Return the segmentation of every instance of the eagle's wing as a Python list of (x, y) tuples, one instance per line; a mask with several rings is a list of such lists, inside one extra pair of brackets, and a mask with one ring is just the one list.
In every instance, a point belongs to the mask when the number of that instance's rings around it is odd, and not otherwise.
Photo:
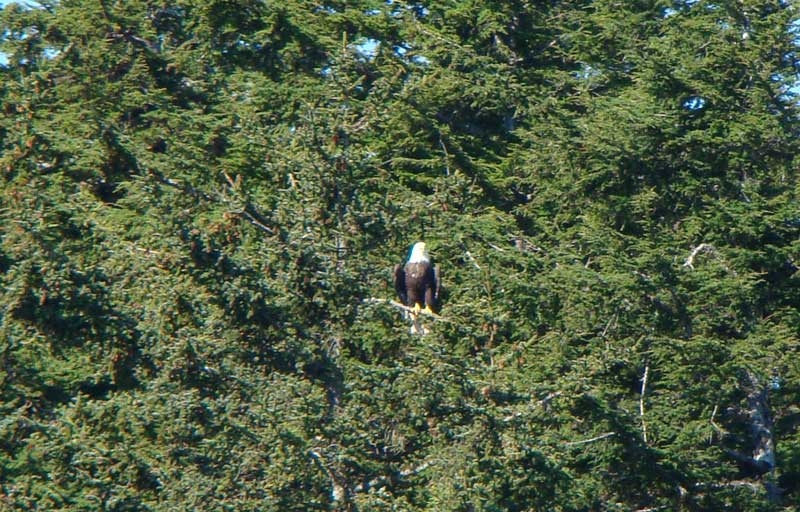
[(405, 305), (407, 302), (407, 294), (405, 280), (405, 272), (403, 264), (397, 264), (394, 269), (394, 283), (395, 289), (401, 301)]
[(435, 294), (434, 296), (437, 301), (439, 298), (441, 285), (440, 272), (439, 265), (434, 265), (433, 270), (434, 268), (434, 286)]

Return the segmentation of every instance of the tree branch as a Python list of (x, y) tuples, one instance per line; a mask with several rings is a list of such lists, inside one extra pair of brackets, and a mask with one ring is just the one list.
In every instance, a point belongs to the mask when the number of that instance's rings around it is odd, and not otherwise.
[(474, 265), (476, 269), (481, 270), (481, 267), (476, 260), (468, 250), (465, 253), (469, 261)]
[(345, 488), (338, 481), (338, 479), (332, 470), (323, 463), (321, 454), (313, 448), (308, 453), (314, 460), (318, 467), (327, 473), (331, 481), (331, 498), (333, 502), (341, 502), (347, 497)]
[(686, 259), (683, 265), (685, 267), (687, 267), (693, 270), (694, 268), (693, 264), (694, 262), (694, 258), (701, 252), (712, 252), (712, 253), (716, 251), (712, 245), (704, 243), (701, 243), (692, 250), (690, 254)]
[[(256, 227), (271, 235), (274, 234), (274, 230), (266, 225), (267, 221), (264, 217), (253, 204), (252, 202), (245, 200), (243, 209), (236, 213), (242, 216), (249, 222)], [(224, 176), (231, 189), (237, 192), (241, 189), (242, 180), (240, 175), (237, 175), (234, 180), (227, 172), (223, 171)]]
[(721, 438), (727, 435), (727, 431), (720, 427), (714, 420), (715, 417), (718, 410), (718, 405), (715, 404), (714, 408), (711, 415), (710, 422), (712, 426), (717, 432)]
[(649, 372), (649, 365), (646, 365), (644, 371), (641, 381), (642, 382), (641, 387), (639, 406), (640, 412), (640, 417), (642, 429), (643, 440), (646, 445), (648, 441), (647, 434), (647, 429), (645, 419), (645, 407), (644, 402)]
[(154, 53), (158, 53), (158, 44), (137, 35), (130, 29), (126, 29), (120, 32), (118, 31), (110, 31), (107, 37), (112, 40), (116, 41), (123, 40), (131, 43), (139, 47)]
[[(210, 202), (226, 201), (226, 198), (222, 197), (218, 193), (216, 198), (209, 194), (190, 185), (185, 184), (164, 176), (160, 173), (151, 169), (148, 173), (152, 176), (159, 182), (170, 187), (177, 189), (197, 199), (201, 199)], [(276, 232), (267, 225), (267, 220), (253, 203), (245, 200), (244, 207), (232, 213), (243, 217), (252, 225), (268, 234), (272, 235)], [(233, 181), (227, 173), (223, 173), (231, 187), (238, 186), (240, 182)]]
[(753, 442), (752, 459), (755, 464), (766, 472), (774, 470), (776, 463), (774, 441), (772, 432), (773, 428), (768, 398), (768, 391), (753, 372), (747, 370), (746, 375), (748, 381), (746, 385), (747, 391), (748, 414), (750, 421), (750, 430)]
[(388, 299), (374, 298), (370, 297), (362, 300), (363, 303), (382, 303), (391, 305), (412, 315), (423, 315), (434, 319), (434, 320), (451, 323), (452, 321), (440, 315), (422, 310), (417, 312), (412, 308), (398, 302)]
[(616, 432), (607, 432), (585, 440), (564, 443), (565, 446), (573, 446), (591, 443), (616, 435)]

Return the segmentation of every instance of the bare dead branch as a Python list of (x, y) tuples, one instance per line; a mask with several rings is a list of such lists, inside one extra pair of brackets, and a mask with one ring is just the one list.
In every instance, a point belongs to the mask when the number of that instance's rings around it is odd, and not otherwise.
[(601, 334), (601, 339), (605, 339), (611, 327), (615, 325), (617, 323), (618, 317), (618, 312), (615, 312), (612, 316), (608, 321)]
[(564, 443), (564, 446), (573, 446), (591, 443), (611, 437), (617, 434), (615, 432), (607, 432), (585, 440)]
[(640, 412), (640, 417), (642, 429), (643, 440), (646, 445), (648, 441), (647, 434), (647, 428), (645, 420), (645, 407), (644, 403), (647, 384), (649, 372), (649, 365), (646, 365), (644, 371), (641, 381), (642, 382), (641, 387), (639, 406)]
[(331, 481), (331, 498), (333, 502), (342, 502), (346, 497), (346, 489), (338, 481), (338, 479), (334, 473), (323, 461), (322, 457), (319, 452), (314, 449), (312, 449), (308, 452), (320, 469), (322, 469), (329, 477)]
[[(191, 186), (167, 177), (154, 170), (148, 172), (159, 182), (170, 187), (177, 189), (195, 198), (210, 202), (227, 202), (227, 199), (218, 194), (216, 198), (210, 194)], [(268, 234), (273, 235), (275, 230), (270, 228), (266, 219), (254, 204), (246, 201), (243, 208), (239, 208), (233, 213), (242, 217), (255, 227)], [(240, 184), (240, 179), (234, 180), (226, 173), (223, 173), (226, 179), (233, 189)]]
[(235, 190), (239, 190), (241, 186), (241, 175), (237, 175), (235, 180), (224, 170), (222, 173), (231, 188)]
[[(134, 33), (132, 29), (127, 28), (120, 30), (109, 30), (106, 36), (108, 40), (116, 41), (126, 41), (131, 43), (134, 45), (154, 53), (157, 53), (159, 49), (159, 45), (155, 42), (146, 39)], [(112, 21), (110, 14), (104, 2), (101, 2), (105, 18), (110, 22)]]
[[(271, 235), (274, 234), (274, 230), (267, 226), (267, 221), (257, 208), (250, 201), (245, 201), (242, 209), (236, 213), (242, 216), (255, 227)], [(231, 189), (237, 193), (241, 191), (242, 181), (241, 175), (236, 174), (236, 178), (232, 178), (226, 171), (223, 171), (223, 175)]]
[(752, 459), (759, 468), (763, 468), (765, 472), (774, 470), (776, 463), (775, 447), (774, 443), (772, 417), (770, 409), (767, 386), (760, 382), (757, 376), (751, 371), (747, 371), (745, 375), (748, 381), (745, 385), (747, 393), (748, 414), (750, 421), (749, 425), (753, 443)]
[(686, 259), (683, 265), (685, 267), (687, 267), (693, 270), (694, 268), (693, 264), (694, 262), (694, 258), (701, 252), (712, 252), (712, 253), (716, 251), (712, 245), (704, 243), (701, 243), (692, 250), (690, 254)]
[(481, 270), (481, 266), (478, 264), (476, 260), (469, 251), (465, 251), (465, 253), (467, 257), (472, 263), (475, 267), (476, 269)]
[(720, 489), (732, 487), (746, 487), (750, 489), (754, 492), (760, 491), (760, 484), (744, 480), (730, 480), (732, 481), (718, 482), (699, 482), (693, 487), (697, 490), (716, 489)]
[(529, 253), (543, 253), (544, 251), (541, 247), (537, 246), (528, 240), (522, 237), (512, 237), (512, 241), (516, 249), (522, 252)]
[(446, 176), (450, 176), (450, 166), (449, 168), (450, 155), (445, 144), (440, 132), (439, 135), (439, 143), (441, 147), (445, 157), (445, 166)]
[(241, 215), (254, 226), (258, 228), (266, 233), (271, 235), (275, 233), (274, 230), (266, 225), (266, 220), (256, 208), (251, 203), (247, 203)]
[(399, 309), (403, 311), (406, 319), (410, 319), (411, 323), (411, 333), (423, 336), (431, 332), (422, 325), (421, 318), (423, 316), (431, 318), (437, 321), (452, 323), (452, 321), (437, 314), (429, 311), (422, 310), (416, 311), (412, 308), (398, 302), (392, 300), (376, 298), (369, 298), (361, 300), (364, 303), (384, 303)]
[(717, 432), (721, 438), (727, 436), (728, 432), (719, 426), (714, 420), (716, 415), (718, 411), (718, 405), (715, 404), (714, 408), (711, 415), (710, 422), (712, 426)]
[(447, 322), (451, 322), (450, 320), (437, 314), (422, 310), (417, 312), (412, 308), (390, 299), (372, 298), (367, 298), (362, 300), (363, 303), (385, 303), (404, 311), (412, 315), (423, 315), (434, 319), (438, 321)]

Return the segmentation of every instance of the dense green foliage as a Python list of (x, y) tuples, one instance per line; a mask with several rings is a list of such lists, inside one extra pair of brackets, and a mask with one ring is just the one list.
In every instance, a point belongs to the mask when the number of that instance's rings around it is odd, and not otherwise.
[[(800, 223), (798, 165), (798, 9), (783, 0), (591, 0), (479, 2), (192, 0), (47, 0), (31, 8), (12, 3), (0, 12), (0, 103), (0, 508), (27, 510), (453, 510), (794, 510), (800, 506)], [(424, 320), (431, 333), (415, 336), (392, 300), (391, 271), (414, 241), (425, 239), (442, 269), (445, 289), (442, 321)]]

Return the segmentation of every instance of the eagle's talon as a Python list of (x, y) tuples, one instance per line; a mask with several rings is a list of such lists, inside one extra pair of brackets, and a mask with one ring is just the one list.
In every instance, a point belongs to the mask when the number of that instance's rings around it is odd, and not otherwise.
[(411, 331), (423, 335), (429, 331), (419, 324), (419, 313), (435, 317), (439, 316), (431, 309), (431, 304), (435, 304), (439, 297), (440, 279), (438, 266), (433, 264), (428, 253), (424, 242), (417, 242), (412, 246), (407, 261), (403, 264), (396, 265), (394, 271), (394, 285), (404, 309), (404, 316), (411, 319), (413, 323)]

